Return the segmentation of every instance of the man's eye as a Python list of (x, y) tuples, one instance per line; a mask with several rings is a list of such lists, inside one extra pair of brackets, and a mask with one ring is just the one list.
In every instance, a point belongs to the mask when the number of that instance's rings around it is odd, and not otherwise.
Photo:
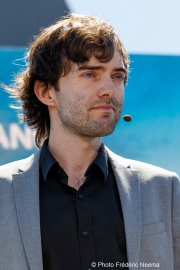
[(94, 77), (94, 74), (90, 73), (89, 73), (83, 74), (84, 77), (91, 77), (89, 78)]
[(124, 79), (124, 76), (120, 75), (115, 75), (114, 77), (119, 80), (122, 81), (124, 81), (125, 77)]

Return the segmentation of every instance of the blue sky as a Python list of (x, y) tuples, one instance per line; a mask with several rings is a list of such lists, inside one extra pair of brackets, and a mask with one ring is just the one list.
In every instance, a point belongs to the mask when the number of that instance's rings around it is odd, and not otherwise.
[(179, 32), (180, 18), (179, 14), (180, 8), (180, 0), (124, 0), (109, 0), (111, 1), (97, 0), (86, 1), (84, 0), (65, 0), (71, 11), (79, 13), (84, 13), (98, 16), (105, 19), (111, 23), (117, 31), (129, 53), (148, 54), (180, 55), (180, 37)]

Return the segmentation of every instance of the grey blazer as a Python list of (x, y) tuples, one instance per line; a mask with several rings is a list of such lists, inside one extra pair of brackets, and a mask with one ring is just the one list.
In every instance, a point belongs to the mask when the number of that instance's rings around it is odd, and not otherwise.
[[(176, 174), (167, 171), (148, 164), (126, 159), (116, 155), (107, 149), (112, 166), (116, 179), (122, 205), (125, 226), (128, 260), (128, 265), (130, 270), (145, 269), (160, 269), (165, 270), (180, 269), (180, 182)], [(0, 270), (43, 270), (41, 247), (40, 222), (39, 211), (39, 156), (40, 150), (37, 153), (26, 159), (14, 162), (0, 167)], [(72, 270), (73, 269), (62, 269), (64, 270)]]

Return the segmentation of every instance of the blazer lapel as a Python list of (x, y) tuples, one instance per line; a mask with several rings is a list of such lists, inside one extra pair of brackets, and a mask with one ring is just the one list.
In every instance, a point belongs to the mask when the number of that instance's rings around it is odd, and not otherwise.
[(121, 201), (123, 213), (125, 227), (126, 239), (128, 262), (133, 262), (139, 264), (140, 248), (141, 235), (142, 225), (142, 216), (141, 195), (140, 184), (138, 178), (138, 171), (131, 169), (129, 163), (124, 159), (118, 156), (113, 153), (108, 149), (107, 149), (114, 173), (116, 179)]
[(17, 213), (20, 230), (25, 251), (28, 263), (29, 263), (30, 270), (43, 270), (42, 257), (41, 246), (40, 225), (39, 202), (39, 152), (26, 160), (27, 161), (23, 167), (19, 168), (19, 173), (13, 175), (13, 183), (15, 202)]

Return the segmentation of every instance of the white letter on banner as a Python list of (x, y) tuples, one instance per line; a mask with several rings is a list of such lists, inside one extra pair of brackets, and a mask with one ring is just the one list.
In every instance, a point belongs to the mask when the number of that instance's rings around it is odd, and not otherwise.
[(7, 149), (11, 148), (10, 147), (9, 141), (3, 126), (4, 125), (0, 124), (0, 145), (2, 145), (2, 148)]
[(17, 143), (20, 142), (24, 148), (28, 150), (32, 149), (34, 145), (33, 146), (32, 132), (29, 128), (25, 126), (24, 129), (24, 133), (23, 131), (18, 124), (14, 123), (11, 123), (9, 127), (9, 132), (11, 147), (11, 149), (17, 149), (19, 144)]

